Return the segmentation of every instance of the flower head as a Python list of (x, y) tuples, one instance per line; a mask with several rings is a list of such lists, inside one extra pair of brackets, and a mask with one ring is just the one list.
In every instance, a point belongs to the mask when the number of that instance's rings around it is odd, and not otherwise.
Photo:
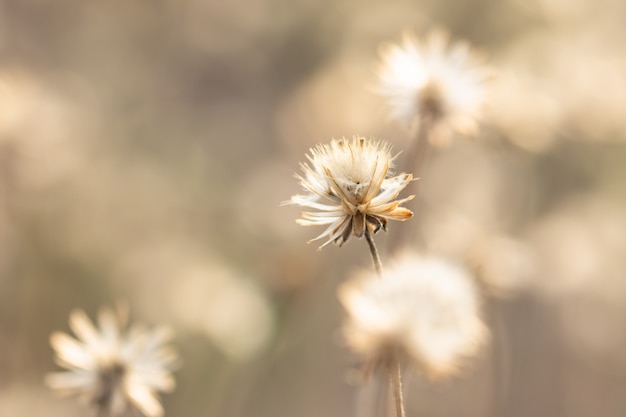
[(469, 135), (475, 133), (485, 95), (485, 82), (491, 72), (466, 43), (460, 42), (452, 44), (446, 32), (433, 30), (421, 43), (412, 33), (406, 33), (401, 45), (391, 44), (381, 50), (382, 61), (378, 71), (378, 84), (375, 91), (388, 100), (392, 116), (402, 120), (422, 122), (428, 121), (434, 124), (435, 135), (431, 135), (432, 140), (443, 145), (449, 140), (450, 132), (455, 131)]
[(312, 149), (307, 157), (311, 165), (305, 163), (301, 164), (304, 176), (295, 175), (308, 195), (294, 195), (288, 203), (314, 209), (319, 211), (301, 213), (302, 218), (297, 220), (299, 224), (307, 226), (316, 225), (327, 225), (327, 229), (311, 241), (324, 238), (328, 239), (320, 248), (332, 242), (342, 245), (353, 235), (360, 238), (365, 232), (376, 233), (381, 229), (386, 230), (387, 220), (409, 220), (413, 215), (412, 211), (399, 205), (410, 200), (415, 196), (394, 200), (412, 179), (412, 175), (404, 173), (393, 177), (389, 177), (392, 166), (391, 147), (387, 142), (380, 140), (370, 140), (356, 136), (351, 141), (347, 139), (332, 140), (330, 144), (320, 145)]
[(177, 359), (176, 353), (165, 345), (170, 335), (164, 328), (149, 330), (139, 326), (133, 326), (126, 332), (126, 313), (120, 308), (115, 311), (107, 309), (100, 310), (98, 330), (82, 310), (76, 310), (71, 313), (69, 323), (78, 339), (61, 332), (54, 332), (51, 337), (51, 344), (55, 351), (57, 364), (68, 370), (47, 375), (46, 382), (53, 389), (62, 394), (78, 396), (109, 415), (116, 416), (121, 414), (130, 406), (139, 410), (148, 417), (158, 417), (163, 415), (163, 409), (157, 397), (156, 391), (172, 391), (176, 383), (170, 373)]
[(354, 351), (363, 356), (370, 366), (375, 366), (394, 357), (409, 363), (433, 376), (446, 376), (456, 370), (460, 359), (474, 354), (485, 340), (486, 329), (479, 316), (479, 303), (477, 291), (471, 279), (463, 270), (436, 258), (422, 258), (415, 255), (404, 254), (381, 278), (369, 271), (362, 272), (339, 289), (339, 297), (348, 315), (344, 331), (348, 345)]

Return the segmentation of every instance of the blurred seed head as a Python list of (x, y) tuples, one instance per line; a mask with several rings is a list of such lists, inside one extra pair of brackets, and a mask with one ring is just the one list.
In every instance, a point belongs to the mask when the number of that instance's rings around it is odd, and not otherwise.
[(18, 185), (28, 188), (44, 187), (67, 178), (83, 167), (80, 157), (84, 122), (88, 112), (74, 105), (66, 92), (26, 71), (0, 69), (0, 150), (6, 146), (12, 149), (11, 157)]
[(626, 228), (626, 216), (623, 209), (623, 203), (593, 195), (574, 198), (535, 223), (528, 234), (528, 241), (537, 251), (539, 268), (548, 279), (537, 279), (534, 283), (536, 289), (542, 293), (561, 298), (577, 294), (585, 294), (589, 297), (612, 293), (623, 280), (623, 272), (626, 268), (626, 260), (623, 255), (626, 251), (626, 237), (623, 232)]
[(294, 195), (288, 203), (318, 210), (317, 212), (302, 212), (302, 218), (297, 220), (298, 224), (306, 226), (329, 225), (322, 233), (311, 241), (326, 238), (320, 249), (333, 241), (341, 246), (353, 235), (359, 238), (363, 237), (366, 226), (371, 234), (386, 229), (387, 219), (403, 221), (412, 218), (413, 212), (399, 205), (413, 199), (414, 195), (398, 200), (394, 200), (412, 179), (412, 175), (403, 173), (394, 177), (390, 176), (392, 166), (391, 145), (384, 141), (355, 136), (351, 141), (345, 138), (312, 148), (307, 156), (311, 165), (306, 163), (300, 164), (305, 176), (296, 175), (307, 195)]
[(424, 220), (423, 233), (426, 247), (431, 252), (463, 263), (471, 268), (477, 280), (490, 295), (503, 296), (512, 295), (530, 285), (536, 270), (536, 254), (534, 248), (523, 240), (506, 234), (498, 230), (494, 225), (471, 216), (469, 213), (451, 209), (439, 209)]
[(232, 360), (247, 360), (258, 354), (270, 341), (274, 328), (274, 317), (269, 301), (260, 288), (251, 281), (243, 278), (225, 267), (215, 264), (209, 269), (200, 266), (189, 265), (177, 278), (176, 284), (171, 293), (171, 303), (176, 306), (176, 313), (183, 323), (193, 329), (203, 332), (222, 353)]
[(533, 282), (536, 293), (558, 308), (564, 347), (579, 360), (607, 374), (622, 374), (626, 369), (626, 357), (623, 352), (626, 341), (626, 305), (623, 298), (626, 293), (626, 280), (624, 280), (626, 244), (626, 216), (623, 199), (594, 193), (580, 195), (567, 201), (536, 222), (528, 233), (528, 242), (537, 250), (540, 274)]
[(476, 133), (486, 94), (485, 83), (492, 72), (483, 64), (483, 59), (464, 42), (451, 43), (448, 33), (441, 30), (433, 30), (420, 41), (412, 32), (405, 33), (402, 43), (386, 45), (381, 49), (381, 62), (378, 69), (378, 85), (374, 88), (378, 94), (387, 99), (392, 117), (409, 123), (429, 121), (434, 122), (434, 134), (430, 136), (433, 144), (444, 145), (448, 143), (451, 133), (456, 132), (466, 135), (472, 135)]
[(50, 340), (56, 355), (56, 363), (68, 371), (52, 373), (46, 376), (47, 385), (61, 394), (76, 396), (86, 401), (99, 410), (105, 411), (107, 415), (118, 416), (124, 413), (127, 408), (135, 408), (148, 417), (158, 417), (163, 415), (163, 409), (157, 396), (158, 391), (171, 392), (176, 386), (171, 373), (178, 358), (176, 353), (166, 345), (171, 335), (165, 328), (157, 328), (150, 330), (137, 324), (127, 330), (127, 313), (121, 306), (117, 310), (101, 309), (97, 328), (81, 309), (71, 312), (69, 323), (77, 338), (61, 332), (53, 333)]
[[(626, 105), (626, 96), (622, 93), (626, 87), (626, 60), (623, 54), (614, 52), (622, 47), (620, 41), (623, 37), (623, 22), (616, 23), (615, 17), (624, 13), (612, 11), (610, 7), (598, 9), (595, 4), (575, 1), (565, 7), (569, 12), (580, 9), (575, 13), (585, 17), (566, 30), (529, 30), (508, 46), (500, 58), (498, 81), (493, 85), (488, 104), (488, 118), (513, 142), (522, 148), (536, 152), (545, 152), (564, 139), (593, 142), (623, 141), (624, 122), (623, 109)], [(560, 0), (539, 0), (533, 3), (560, 3)], [(589, 10), (595, 10), (594, 20), (588, 18)], [(536, 4), (532, 4), (532, 8), (536, 10)]]
[(274, 332), (274, 312), (268, 295), (252, 276), (245, 276), (221, 259), (208, 248), (190, 240), (171, 235), (157, 243), (145, 244), (126, 255), (119, 264), (116, 280), (124, 284), (127, 292), (139, 295), (132, 301), (141, 308), (143, 313), (158, 320), (172, 320), (184, 330), (203, 335), (222, 353), (231, 360), (242, 361), (250, 359), (261, 352), (270, 342)]
[(406, 252), (385, 270), (382, 278), (369, 271), (361, 271), (351, 280), (340, 287), (339, 298), (347, 313), (344, 332), (348, 346), (356, 353), (362, 355), (369, 366), (373, 367), (387, 360), (390, 355), (398, 355), (401, 359), (433, 377), (443, 377), (452, 375), (458, 370), (461, 360), (475, 355), (486, 340), (487, 332), (479, 313), (479, 295), (471, 277), (462, 269), (441, 259), (424, 257)]
[(506, 296), (511, 295), (529, 286), (536, 271), (536, 255), (532, 247), (525, 242), (509, 236), (499, 235), (485, 235), (474, 244), (467, 255), (469, 262), (473, 268), (478, 281), (483, 285), (485, 290), (491, 294), (499, 296)]
[(489, 103), (486, 107), (487, 118), (502, 132), (505, 137), (517, 146), (527, 151), (540, 152), (548, 150), (557, 140), (560, 128), (565, 116), (563, 105), (547, 86), (545, 80), (538, 80), (527, 74), (522, 74), (517, 70), (501, 71), (497, 79), (492, 85)]

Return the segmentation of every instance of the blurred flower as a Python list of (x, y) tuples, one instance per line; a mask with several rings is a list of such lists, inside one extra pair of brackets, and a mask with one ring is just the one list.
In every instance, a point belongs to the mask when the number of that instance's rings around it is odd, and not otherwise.
[[(626, 216), (623, 202), (612, 198), (581, 194), (562, 203), (560, 207), (534, 223), (528, 234), (528, 244), (537, 251), (538, 270), (542, 271), (542, 275), (533, 282), (536, 290), (552, 297), (565, 298), (580, 294), (590, 297), (603, 297), (607, 294), (611, 295), (623, 281), (626, 260), (623, 255), (626, 251)], [(540, 278), (550, 276), (549, 280)]]
[(19, 136), (20, 130), (28, 126), (29, 116), (39, 112), (44, 106), (42, 103), (46, 104), (51, 100), (44, 94), (36, 83), (27, 76), (21, 72), (4, 70), (0, 72), (0, 110), (0, 130), (3, 141), (8, 137)]
[(371, 51), (372, 47), (369, 43), (363, 44), (362, 33), (359, 34), (352, 44), (346, 44), (344, 50), (309, 77), (286, 95), (278, 107), (275, 120), (278, 138), (283, 149), (298, 155), (303, 146), (307, 145), (315, 138), (333, 137), (338, 132), (367, 132), (374, 137), (390, 137), (396, 131), (403, 133), (401, 126), (390, 126), (386, 123), (381, 123), (381, 116), (385, 111), (378, 97), (362, 87), (371, 83), (372, 76), (371, 69), (362, 63), (371, 59)]
[(342, 245), (353, 235), (360, 238), (364, 235), (366, 226), (370, 233), (376, 233), (381, 229), (386, 230), (387, 219), (403, 221), (410, 219), (414, 213), (399, 205), (410, 200), (415, 196), (393, 201), (412, 179), (412, 175), (404, 173), (394, 177), (387, 177), (392, 167), (391, 147), (387, 142), (380, 140), (368, 140), (362, 137), (355, 136), (352, 141), (346, 139), (332, 140), (330, 144), (316, 146), (307, 156), (312, 166), (306, 163), (300, 164), (305, 177), (297, 175), (301, 185), (310, 194), (293, 196), (288, 203), (320, 210), (319, 212), (303, 212), (297, 222), (303, 226), (320, 225), (329, 225), (325, 231), (311, 241), (328, 238), (321, 248), (332, 242)]
[(478, 218), (467, 211), (440, 208), (426, 214), (423, 222), (422, 231), (424, 238), (424, 244), (430, 253), (458, 261), (470, 267), (475, 277), (485, 291), (490, 295), (502, 297), (512, 295), (530, 286), (536, 269), (536, 259), (535, 248), (524, 241), (501, 231), (499, 226), (494, 224), (495, 216), (489, 221)]
[(117, 270), (113, 275), (115, 281), (129, 294), (134, 294), (133, 305), (155, 321), (174, 320), (176, 328), (186, 331), (196, 332), (208, 338), (213, 345), (229, 359), (237, 361), (251, 360), (263, 351), (272, 340), (275, 328), (275, 319), (272, 301), (260, 283), (261, 279), (257, 275), (245, 276), (206, 246), (190, 239), (189, 234), (182, 237), (171, 234), (157, 242), (147, 242), (128, 251), (118, 262)]
[[(600, 142), (624, 141), (624, 121), (623, 110), (626, 105), (626, 57), (620, 53), (624, 27), (623, 22), (616, 23), (614, 16), (598, 16), (598, 20), (585, 18), (567, 30), (555, 30), (547, 31), (539, 29), (527, 31), (515, 41), (507, 45), (506, 52), (499, 56), (500, 65), (497, 81), (490, 86), (490, 95), (486, 117), (502, 131), (505, 137), (524, 149), (539, 152), (546, 152), (561, 140)], [(580, 8), (576, 1), (567, 4), (567, 9), (586, 16), (595, 4), (589, 3)], [(602, 10), (610, 15), (621, 16), (609, 7)], [(557, 3), (550, 0), (538, 0), (534, 3)], [(526, 4), (537, 11), (537, 4)]]
[(490, 72), (476, 53), (464, 42), (451, 43), (446, 32), (438, 30), (430, 32), (421, 43), (412, 33), (405, 33), (402, 45), (391, 44), (384, 47), (381, 51), (382, 62), (378, 70), (379, 81), (375, 91), (388, 100), (392, 116), (398, 119), (421, 123), (427, 120), (435, 125), (431, 141), (435, 144), (443, 145), (447, 143), (451, 132), (455, 131), (468, 135), (475, 134), (485, 97), (485, 82)]
[(461, 269), (440, 259), (423, 257), (406, 253), (380, 278), (374, 272), (364, 271), (339, 288), (339, 297), (349, 316), (344, 331), (349, 348), (364, 356), (369, 366), (376, 366), (396, 355), (404, 362), (408, 362), (432, 376), (447, 376), (457, 370), (460, 359), (475, 354), (486, 339), (486, 329), (479, 315), (479, 300), (477, 291), (471, 278)]
[(219, 350), (230, 359), (242, 361), (250, 359), (261, 352), (270, 342), (274, 332), (274, 316), (270, 302), (264, 292), (249, 279), (244, 279), (229, 269), (216, 263), (212, 265), (189, 265), (177, 275), (178, 279), (175, 288), (171, 288), (171, 305), (175, 308), (174, 312), (186, 326), (205, 333)]
[(476, 277), (486, 291), (493, 295), (502, 296), (508, 296), (526, 288), (530, 283), (535, 273), (536, 262), (534, 248), (523, 241), (509, 236), (493, 234), (487, 234), (478, 239), (467, 255)]
[(560, 127), (563, 125), (566, 114), (563, 102), (554, 91), (555, 83), (545, 79), (541, 79), (536, 75), (526, 73), (520, 70), (518, 64), (513, 62), (514, 69), (500, 69), (498, 79), (491, 85), (489, 102), (485, 109), (486, 117), (502, 132), (503, 136), (519, 147), (528, 151), (537, 152), (543, 152), (551, 148), (558, 139)]
[(56, 353), (57, 363), (69, 371), (49, 374), (46, 379), (48, 386), (62, 394), (79, 396), (109, 415), (114, 416), (122, 414), (128, 406), (133, 406), (149, 417), (163, 416), (163, 410), (155, 391), (172, 391), (176, 384), (170, 373), (177, 358), (176, 353), (164, 345), (170, 335), (163, 327), (151, 331), (136, 325), (125, 332), (128, 317), (122, 308), (116, 310), (102, 309), (99, 315), (99, 329), (97, 329), (82, 310), (76, 310), (71, 313), (69, 323), (78, 340), (64, 333), (56, 332), (51, 335), (51, 343)]
[[(624, 198), (597, 192), (585, 193), (562, 200), (558, 206), (534, 223), (528, 233), (528, 244), (537, 250), (539, 273), (532, 282), (535, 293), (548, 301), (559, 313), (564, 348), (595, 369), (608, 373), (626, 372), (626, 357), (623, 350), (626, 345), (626, 283), (624, 271), (626, 271), (626, 234), (626, 213)], [(618, 190), (623, 191), (623, 180), (620, 176)]]
[(11, 149), (11, 169), (15, 176), (17, 186), (29, 189), (48, 186), (69, 178), (83, 167), (83, 154), (86, 134), (84, 128), (91, 116), (85, 106), (80, 107), (72, 103), (80, 100), (72, 88), (64, 89), (46, 82), (35, 74), (20, 70), (0, 69), (0, 147)]

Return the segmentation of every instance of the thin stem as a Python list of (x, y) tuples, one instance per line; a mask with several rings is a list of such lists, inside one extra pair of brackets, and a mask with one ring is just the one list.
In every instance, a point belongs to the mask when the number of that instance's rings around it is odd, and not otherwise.
[(365, 237), (369, 247), (375, 269), (378, 276), (382, 278), (382, 266), (378, 251), (370, 232), (366, 226), (365, 231)]
[[(396, 417), (405, 417), (404, 404), (402, 391), (401, 372), (400, 364), (396, 356), (394, 354), (387, 364), (386, 364), (390, 388), (391, 396), (393, 400)], [(365, 233), (365, 237), (369, 247), (375, 269), (378, 276), (382, 279), (382, 265), (377, 248), (375, 244), (368, 228), (366, 226)]]
[(393, 399), (396, 417), (405, 417), (404, 402), (402, 390), (402, 382), (401, 367), (399, 362), (395, 356), (387, 364), (387, 369), (390, 386), (391, 394)]
[[(437, 120), (432, 116), (425, 116), (420, 119), (414, 139), (411, 144), (404, 167), (405, 172), (412, 172), (415, 181), (410, 182), (405, 189), (405, 194), (418, 196), (420, 178), (424, 171), (426, 163), (431, 152), (430, 138), (434, 126)], [(395, 252), (400, 248), (406, 246), (406, 241), (408, 237), (409, 228), (400, 228), (394, 233), (395, 239), (391, 242), (390, 247), (391, 252)], [(416, 198), (406, 206), (416, 212), (419, 199)]]

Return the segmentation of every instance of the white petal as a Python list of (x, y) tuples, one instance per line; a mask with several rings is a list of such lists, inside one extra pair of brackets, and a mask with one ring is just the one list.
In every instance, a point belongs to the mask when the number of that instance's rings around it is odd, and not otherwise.
[(95, 369), (97, 360), (87, 349), (86, 346), (64, 333), (56, 332), (51, 335), (50, 342), (56, 352), (58, 360), (70, 367), (86, 369)]
[(412, 179), (412, 174), (404, 174), (391, 178), (386, 179), (383, 183), (381, 188), (382, 192), (373, 199), (372, 200), (371, 205), (376, 206), (387, 202), (397, 197), (397, 196), (408, 184)]
[(96, 329), (91, 321), (87, 316), (83, 310), (74, 310), (70, 315), (69, 323), (71, 328), (78, 337), (80, 339), (87, 345), (95, 345), (99, 343), (100, 337)]
[(99, 313), (99, 322), (102, 339), (102, 342), (100, 348), (104, 354), (114, 354), (120, 345), (121, 333), (121, 324), (120, 320), (112, 310), (108, 309), (102, 309)]
[[(333, 223), (319, 235), (312, 239), (307, 242), (308, 243), (315, 241), (327, 236), (330, 236), (329, 240), (320, 247), (321, 248), (325, 246), (332, 241), (341, 235), (343, 231), (347, 225), (347, 221), (349, 220), (350, 216), (345, 217), (337, 220)], [(336, 234), (331, 233), (337, 228)]]
[(134, 384), (132, 383), (127, 385), (126, 392), (133, 404), (145, 415), (149, 417), (161, 417), (163, 414), (163, 408), (153, 392), (147, 388), (139, 384)]
[(324, 211), (336, 211), (342, 208), (340, 205), (330, 205), (324, 204), (317, 202), (317, 199), (313, 199), (309, 196), (295, 195), (291, 197), (291, 203), (302, 206), (316, 209)]
[(63, 372), (53, 373), (46, 375), (45, 380), (46, 384), (51, 388), (58, 391), (63, 394), (72, 394), (78, 392), (93, 390), (97, 384), (97, 373), (91, 372), (69, 371), (71, 372)]

